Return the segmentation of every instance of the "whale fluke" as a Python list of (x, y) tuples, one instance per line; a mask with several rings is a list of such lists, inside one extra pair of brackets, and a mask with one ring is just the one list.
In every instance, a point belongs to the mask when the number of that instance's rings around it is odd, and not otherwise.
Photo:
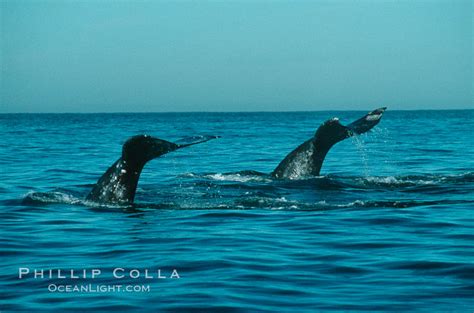
[(142, 170), (146, 163), (151, 160), (172, 151), (185, 147), (205, 142), (219, 137), (217, 136), (198, 136), (186, 138), (175, 143), (170, 142), (147, 135), (138, 135), (130, 138), (125, 142), (122, 148), (122, 155), (102, 176), (89, 194), (86, 199), (92, 201), (101, 203), (124, 204), (129, 204), (133, 203), (139, 178)]
[[(363, 117), (351, 123), (346, 126), (352, 133), (359, 134), (365, 133), (378, 124), (383, 114), (387, 108), (386, 107), (382, 107), (382, 108), (377, 109), (370, 112)], [(354, 134), (350, 134), (351, 137)]]
[(346, 126), (340, 124), (339, 119), (335, 118), (326, 121), (320, 126), (313, 137), (302, 144), (286, 156), (272, 173), (271, 175), (276, 178), (298, 179), (307, 176), (318, 176), (326, 155), (332, 146), (338, 142), (357, 134), (365, 133), (378, 124), (387, 107), (383, 107), (370, 112), (363, 117)]

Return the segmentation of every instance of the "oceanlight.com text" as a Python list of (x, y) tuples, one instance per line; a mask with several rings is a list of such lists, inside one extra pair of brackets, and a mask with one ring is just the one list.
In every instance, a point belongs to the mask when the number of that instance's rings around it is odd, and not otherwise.
[(141, 284), (133, 285), (123, 285), (115, 284), (111, 285), (101, 284), (73, 284), (69, 285), (59, 284), (49, 284), (47, 288), (49, 292), (56, 293), (111, 293), (116, 292), (139, 293), (146, 293), (151, 291), (150, 285), (139, 285)]

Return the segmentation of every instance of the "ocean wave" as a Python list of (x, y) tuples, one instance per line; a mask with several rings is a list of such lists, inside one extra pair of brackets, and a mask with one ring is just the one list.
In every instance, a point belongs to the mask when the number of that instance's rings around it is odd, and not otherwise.
[(418, 175), (394, 176), (371, 176), (356, 178), (356, 181), (366, 185), (391, 186), (404, 186), (427, 185), (433, 185), (441, 183), (447, 183), (454, 184), (461, 183), (474, 182), (474, 172), (465, 172), (467, 173), (455, 174), (442, 174), (436, 175), (432, 174)]
[(206, 178), (219, 181), (241, 182), (245, 183), (246, 182), (269, 182), (272, 180), (271, 179), (260, 176), (252, 175), (248, 175), (237, 173), (233, 173), (235, 174), (230, 173), (224, 174), (217, 173), (215, 174), (210, 174), (203, 176)]
[(79, 204), (83, 203), (83, 199), (79, 199), (74, 196), (70, 194), (55, 191), (51, 192), (37, 192), (31, 191), (26, 194), (22, 200), (26, 203), (51, 203), (74, 204)]
[(442, 205), (465, 204), (472, 204), (474, 201), (466, 200), (357, 200), (345, 202), (332, 202), (324, 200), (312, 203), (308, 202), (302, 202), (294, 200), (289, 200), (284, 197), (275, 199), (269, 198), (254, 198), (250, 197), (237, 201), (236, 204), (249, 209), (293, 210), (314, 211), (338, 209), (371, 208), (405, 208)]
[[(343, 189), (347, 188), (364, 189), (377, 189), (384, 188), (389, 189), (420, 187), (419, 191), (430, 191), (429, 187), (440, 188), (446, 188), (451, 185), (465, 184), (474, 182), (474, 172), (467, 172), (459, 174), (429, 174), (389, 176), (346, 176), (330, 175), (313, 177), (297, 180), (286, 180), (276, 179), (267, 174), (251, 171), (243, 171), (231, 173), (209, 173), (200, 175), (193, 173), (189, 173), (182, 177), (211, 180), (217, 183), (221, 182), (250, 183), (264, 183), (268, 185), (280, 186), (290, 188), (302, 188), (311, 187), (324, 190), (331, 189)], [(415, 189), (411, 191), (416, 191), (419, 189)]]
[(188, 173), (180, 175), (177, 177), (190, 178), (202, 178), (217, 181), (239, 182), (243, 183), (250, 182), (272, 182), (270, 175), (263, 173), (255, 171), (238, 171), (240, 172), (220, 173), (203, 173), (205, 174)]
[[(369, 176), (365, 177), (329, 175), (300, 180), (277, 180), (257, 172), (237, 172), (235, 173), (217, 173), (197, 174), (191, 173), (181, 176), (191, 179), (187, 184), (182, 181), (175, 185), (154, 185), (139, 189), (140, 193), (139, 202), (133, 205), (121, 204), (103, 204), (85, 200), (83, 195), (79, 195), (64, 189), (59, 189), (49, 192), (29, 192), (23, 197), (22, 204), (64, 204), (79, 205), (96, 208), (128, 208), (132, 207), (144, 209), (248, 209), (257, 208), (277, 210), (317, 210), (355, 208), (405, 208), (421, 206), (447, 205), (461, 203), (473, 203), (474, 199), (465, 197), (461, 200), (449, 199), (437, 195), (454, 194), (452, 186), (456, 185), (456, 193), (468, 193), (471, 188), (470, 182), (474, 181), (474, 175), (471, 171), (461, 174), (437, 175), (432, 174), (396, 176)], [(388, 200), (380, 191), (396, 191), (414, 195), (399, 197), (393, 193)], [(327, 193), (345, 194), (343, 198), (334, 197), (326, 198)], [(367, 191), (377, 192), (371, 199), (364, 196)], [(419, 195), (430, 195), (424, 198)]]
[(37, 192), (31, 191), (24, 195), (22, 200), (22, 204), (61, 204), (80, 205), (89, 207), (112, 208), (125, 208), (130, 207), (130, 205), (108, 204), (99, 203), (79, 198), (71, 193), (55, 191), (47, 192)]

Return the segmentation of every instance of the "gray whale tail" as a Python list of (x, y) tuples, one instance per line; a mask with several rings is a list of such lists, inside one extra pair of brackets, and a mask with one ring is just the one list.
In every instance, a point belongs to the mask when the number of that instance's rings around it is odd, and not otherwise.
[(123, 204), (131, 204), (134, 200), (139, 178), (143, 168), (148, 161), (175, 150), (208, 141), (212, 139), (218, 138), (218, 136), (197, 136), (185, 138), (175, 143), (170, 142), (147, 135), (138, 135), (130, 138), (125, 142), (122, 148), (122, 155), (101, 177), (86, 198), (86, 200), (102, 203)]
[(285, 157), (271, 174), (275, 178), (297, 179), (307, 176), (315, 176), (319, 175), (322, 165), (327, 153), (334, 144), (355, 135), (365, 133), (378, 124), (386, 108), (386, 106), (372, 111), (361, 118), (345, 126), (341, 125), (338, 118), (334, 118), (326, 121), (319, 127), (314, 136), (299, 146)]

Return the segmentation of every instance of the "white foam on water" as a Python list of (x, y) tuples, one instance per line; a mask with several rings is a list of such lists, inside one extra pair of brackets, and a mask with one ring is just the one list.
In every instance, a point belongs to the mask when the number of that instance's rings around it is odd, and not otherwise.
[(227, 174), (218, 173), (214, 174), (208, 174), (203, 177), (219, 181), (223, 181), (244, 182), (267, 182), (272, 181), (269, 179), (264, 177), (253, 175), (245, 175), (237, 173), (233, 174)]
[(427, 177), (426, 179), (420, 178), (399, 177), (391, 176), (384, 176), (386, 177), (378, 176), (368, 176), (363, 178), (357, 179), (363, 183), (370, 183), (382, 185), (392, 185), (397, 186), (397, 185), (401, 186), (409, 184), (410, 185), (433, 185), (437, 183), (441, 180), (443, 180), (443, 177), (440, 177), (439, 180), (434, 179), (434, 177)]
[(75, 204), (79, 204), (83, 202), (83, 200), (75, 197), (69, 194), (64, 193), (60, 192), (50, 192), (44, 193), (31, 191), (24, 195), (24, 198), (28, 198), (35, 201), (46, 203), (54, 203)]
[(75, 205), (82, 205), (90, 207), (116, 208), (122, 208), (127, 207), (130, 205), (112, 204), (108, 204), (100, 203), (75, 197), (73, 195), (61, 192), (37, 192), (31, 191), (25, 194), (23, 198), (25, 198), (42, 203), (68, 204)]

